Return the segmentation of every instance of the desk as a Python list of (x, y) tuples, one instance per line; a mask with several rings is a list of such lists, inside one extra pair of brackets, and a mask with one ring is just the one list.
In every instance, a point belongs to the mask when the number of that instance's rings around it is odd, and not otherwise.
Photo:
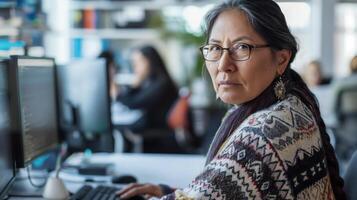
[[(203, 169), (205, 161), (205, 157), (201, 155), (190, 155), (168, 154), (145, 154), (123, 153), (117, 153), (113, 154), (109, 153), (95, 153), (90, 159), (90, 163), (114, 163), (115, 167), (114, 174), (120, 175), (121, 174), (130, 174), (136, 176), (139, 182), (146, 183), (161, 183), (170, 185), (174, 187), (186, 187)], [(77, 164), (81, 159), (81, 155), (71, 157), (72, 160), (68, 160), (68, 163)]]
[[(90, 163), (113, 163), (115, 166), (114, 174), (120, 175), (121, 174), (130, 174), (136, 176), (139, 182), (144, 183), (154, 183), (156, 184), (161, 183), (180, 188), (186, 187), (202, 170), (205, 162), (205, 157), (201, 155), (188, 155), (166, 154), (143, 154), (121, 153), (109, 154), (111, 153), (95, 153), (90, 159)], [(79, 175), (75, 175), (65, 172), (61, 172), (60, 176), (64, 181), (67, 188), (72, 193), (79, 189), (83, 184), (85, 177)], [(78, 164), (83, 157), (80, 153), (69, 158), (66, 162), (69, 164)], [(95, 180), (99, 180), (103, 182), (96, 184), (109, 184), (110, 177), (99, 177)], [(12, 197), (11, 200), (19, 200), (24, 199), (31, 200), (40, 198), (18, 198)]]

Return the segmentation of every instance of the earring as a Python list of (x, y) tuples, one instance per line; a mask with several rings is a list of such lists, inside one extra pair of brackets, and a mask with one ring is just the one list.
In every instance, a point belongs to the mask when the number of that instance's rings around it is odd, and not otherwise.
[(216, 94), (216, 100), (220, 99), (219, 98), (219, 94), (217, 92)]
[(279, 100), (283, 100), (285, 98), (286, 90), (284, 83), (282, 79), (282, 76), (280, 76), (278, 81), (276, 83), (274, 87), (274, 91), (275, 95), (278, 99)]

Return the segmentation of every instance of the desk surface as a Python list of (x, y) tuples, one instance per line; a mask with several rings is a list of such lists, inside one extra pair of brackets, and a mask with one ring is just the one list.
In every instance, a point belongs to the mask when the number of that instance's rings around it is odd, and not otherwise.
[[(97, 153), (90, 157), (90, 163), (112, 163), (115, 165), (114, 174), (120, 175), (123, 174), (130, 174), (136, 176), (139, 182), (144, 183), (161, 183), (180, 188), (185, 187), (192, 181), (194, 177), (198, 175), (203, 168), (205, 160), (205, 157), (201, 155), (189, 155), (167, 154), (123, 154)], [(65, 172), (61, 172), (60, 176), (64, 181), (67, 188), (70, 192), (74, 192), (83, 185), (83, 181), (85, 177), (79, 175), (75, 175)], [(66, 162), (68, 164), (77, 164), (82, 160), (83, 156), (81, 154), (77, 154), (70, 157)], [(110, 177), (97, 177), (100, 182), (96, 184), (109, 184)], [(38, 198), (14, 198), (13, 196), (12, 200), (23, 199), (40, 199)]]
[[(106, 153), (96, 153), (90, 159), (90, 163), (112, 163), (115, 165), (114, 170), (114, 174), (119, 175), (129, 174), (137, 177), (138, 181), (142, 183), (160, 183), (167, 184), (174, 187), (185, 187), (202, 171), (205, 161), (205, 157), (201, 155), (189, 155), (167, 154), (148, 154), (118, 153), (114, 154)], [(67, 159), (69, 164), (77, 164), (81, 161), (83, 157), (80, 153)]]

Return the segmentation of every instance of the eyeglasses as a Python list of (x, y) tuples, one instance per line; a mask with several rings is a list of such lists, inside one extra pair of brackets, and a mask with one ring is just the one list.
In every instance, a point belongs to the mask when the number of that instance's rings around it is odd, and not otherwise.
[(219, 61), (223, 54), (223, 50), (227, 50), (231, 58), (236, 61), (244, 61), (249, 59), (251, 54), (252, 49), (269, 47), (271, 46), (267, 44), (263, 45), (252, 45), (244, 43), (235, 43), (235, 44), (228, 48), (224, 48), (219, 45), (215, 44), (208, 44), (201, 47), (200, 46), (200, 50), (203, 56), (206, 61)]

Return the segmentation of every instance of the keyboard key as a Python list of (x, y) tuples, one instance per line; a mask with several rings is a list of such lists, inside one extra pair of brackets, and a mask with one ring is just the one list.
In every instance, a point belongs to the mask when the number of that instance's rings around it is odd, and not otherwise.
[(93, 187), (89, 185), (85, 185), (83, 186), (69, 199), (74, 200), (80, 200), (84, 198), (93, 188)]
[(94, 188), (93, 187), (88, 185), (85, 185), (77, 191), (71, 198), (71, 200), (119, 200), (121, 199), (117, 196), (116, 195), (116, 191), (120, 190), (119, 189), (119, 188), (107, 186), (98, 186)]
[[(84, 185), (69, 199), (74, 200), (120, 200), (120, 199), (116, 194), (116, 190), (117, 192), (120, 188), (108, 186), (98, 186), (94, 188), (92, 186), (88, 185)], [(136, 196), (129, 199), (130, 200), (143, 200), (145, 199), (141, 196)]]

